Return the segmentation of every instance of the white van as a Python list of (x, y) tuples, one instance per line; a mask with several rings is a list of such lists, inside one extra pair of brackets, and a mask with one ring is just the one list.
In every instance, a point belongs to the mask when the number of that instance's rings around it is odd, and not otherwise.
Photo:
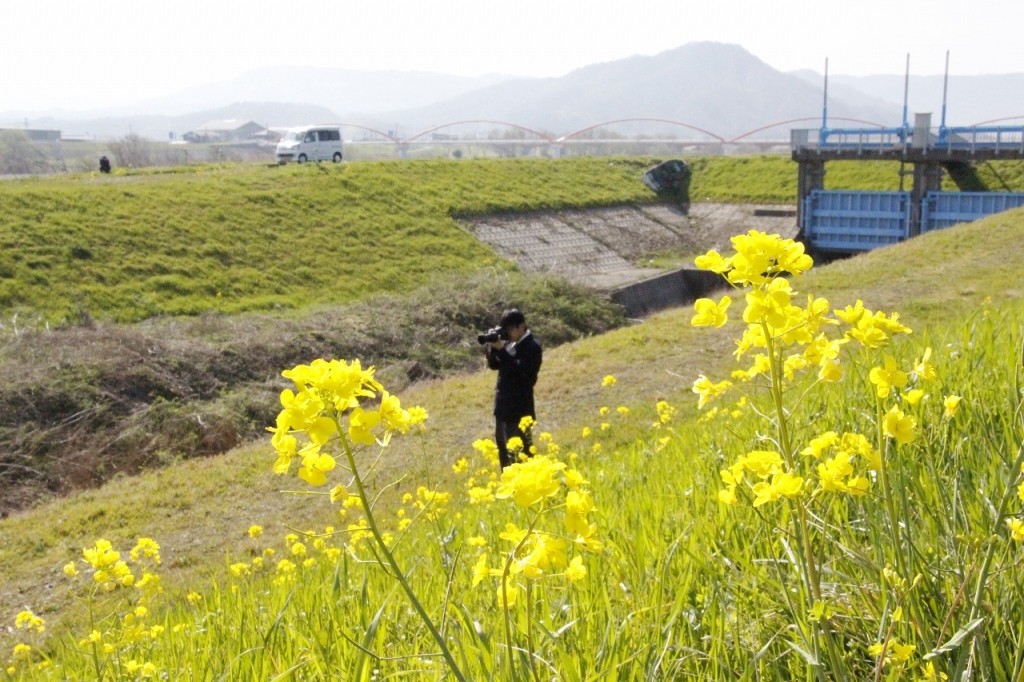
[(295, 161), (301, 164), (307, 161), (325, 161), (330, 160), (336, 163), (342, 162), (343, 156), (343, 145), (339, 126), (323, 125), (318, 126), (307, 126), (290, 129), (278, 144), (276, 148), (276, 159), (279, 164), (284, 164), (290, 161)]

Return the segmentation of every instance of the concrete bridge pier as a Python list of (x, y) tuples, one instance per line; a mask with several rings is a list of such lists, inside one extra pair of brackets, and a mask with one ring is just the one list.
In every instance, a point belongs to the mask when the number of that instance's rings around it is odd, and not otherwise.
[(941, 163), (925, 162), (919, 162), (913, 164), (913, 186), (911, 196), (911, 217), (908, 229), (908, 237), (917, 236), (921, 234), (923, 204), (927, 192), (941, 191), (942, 181), (944, 170)]
[(798, 164), (797, 225), (803, 225), (804, 201), (811, 191), (817, 189), (824, 189), (825, 169), (825, 162), (820, 160), (801, 160)]

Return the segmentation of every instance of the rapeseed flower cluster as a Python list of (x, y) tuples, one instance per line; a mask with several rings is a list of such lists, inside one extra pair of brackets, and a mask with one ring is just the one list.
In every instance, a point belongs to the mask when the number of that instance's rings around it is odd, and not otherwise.
[[(93, 545), (82, 550), (81, 568), (74, 560), (63, 567), (63, 573), (74, 581), (72, 591), (78, 601), (86, 606), (89, 618), (87, 634), (79, 639), (78, 646), (86, 651), (99, 671), (110, 670), (115, 679), (135, 679), (152, 677), (159, 671), (152, 662), (138, 660), (164, 632), (164, 625), (147, 623), (152, 599), (163, 591), (157, 568), (161, 563), (160, 546), (154, 539), (143, 537), (127, 553), (127, 559), (107, 539), (97, 539)], [(24, 611), (16, 618), (16, 627), (43, 632), (43, 621), (29, 611)], [(97, 600), (97, 594), (120, 591), (115, 599)], [(100, 607), (108, 607), (112, 603), (115, 610), (100, 614)], [(50, 664), (45, 658), (38, 665)]]
[[(422, 407), (411, 411), (403, 409), (397, 396), (389, 394), (374, 377), (374, 368), (363, 369), (359, 361), (327, 360), (319, 359), (307, 365), (300, 365), (281, 374), (295, 383), (295, 390), (286, 389), (279, 395), (282, 408), (273, 427), (269, 427), (276, 456), (274, 471), (279, 474), (289, 474), (294, 460), (299, 459), (298, 476), (312, 486), (324, 486), (327, 481), (327, 474), (336, 468), (336, 458), (325, 448), (341, 437), (344, 447), (365, 446), (377, 443), (385, 447), (394, 432), (407, 433), (411, 427), (421, 425), (428, 415)], [(368, 409), (362, 404), (373, 399), (379, 401), (376, 409)], [(309, 441), (300, 444), (298, 435), (304, 435)], [(347, 416), (347, 424), (342, 423), (342, 416)]]
[[(693, 390), (698, 396), (699, 409), (735, 388), (733, 381), (744, 383), (762, 382), (780, 401), (785, 383), (792, 383), (816, 369), (816, 382), (834, 382), (843, 379), (842, 348), (852, 342), (873, 350), (888, 345), (892, 336), (912, 332), (900, 322), (898, 313), (871, 312), (860, 302), (831, 312), (828, 300), (809, 295), (801, 305), (786, 275), (799, 276), (814, 264), (799, 242), (755, 231), (731, 239), (737, 253), (727, 259), (713, 250), (696, 259), (697, 266), (722, 274), (730, 284), (743, 291), (746, 305), (741, 316), (747, 327), (736, 341), (736, 360), (752, 355), (752, 364), (733, 372), (731, 380), (714, 381), (701, 374), (693, 383)], [(718, 498), (728, 504), (736, 503), (738, 489), (757, 506), (787, 498), (794, 499), (806, 494), (841, 493), (862, 497), (872, 485), (867, 470), (878, 471), (880, 455), (863, 436), (852, 432), (840, 436), (830, 431), (814, 437), (801, 452), (822, 461), (806, 472), (789, 448), (781, 452), (752, 451), (720, 473), (725, 486)], [(869, 377), (879, 401), (897, 394), (910, 383), (910, 374), (900, 369), (892, 356), (886, 356), (881, 366), (871, 369)], [(917, 420), (894, 403), (884, 416), (884, 431), (902, 445), (913, 441)], [(731, 299), (727, 295), (717, 302), (702, 298), (695, 305), (694, 326), (724, 326)], [(935, 374), (927, 352), (924, 360), (914, 363), (916, 375), (931, 377)], [(830, 336), (828, 329), (843, 329), (841, 336)]]
[[(518, 576), (527, 579), (538, 579), (559, 574), (571, 581), (583, 580), (587, 571), (581, 551), (596, 553), (602, 551), (603, 545), (597, 536), (597, 524), (589, 517), (596, 509), (591, 493), (585, 487), (588, 483), (581, 474), (546, 452), (505, 468), (494, 494), (495, 499), (511, 499), (518, 507), (530, 512), (530, 522), (524, 529), (510, 522), (499, 536), (511, 546), (497, 567), (490, 568), (486, 551), (481, 553), (473, 570), (473, 584), (478, 584), (490, 575), (498, 578), (497, 596), (499, 605), (506, 609), (512, 608), (517, 602), (521, 587), (516, 580)], [(564, 528), (559, 531), (539, 528), (540, 519), (556, 510), (564, 512)], [(577, 550), (574, 556), (570, 556), (573, 547)]]
[[(903, 366), (893, 355), (885, 354), (867, 371), (867, 392), (876, 410), (873, 439), (852, 430), (819, 430), (811, 423), (800, 423), (798, 411), (786, 403), (788, 395), (806, 396), (811, 387), (841, 381), (847, 373), (843, 355), (858, 346), (870, 354), (889, 347), (894, 336), (913, 333), (896, 314), (872, 311), (860, 300), (843, 308), (835, 308), (825, 299), (809, 294), (801, 298), (789, 281), (807, 271), (813, 264), (800, 243), (755, 231), (731, 239), (737, 253), (727, 258), (713, 250), (696, 259), (697, 266), (721, 274), (743, 297), (743, 330), (736, 342), (735, 358), (745, 364), (721, 381), (701, 375), (692, 383), (701, 409), (730, 392), (747, 393), (761, 387), (771, 398), (772, 408), (763, 412), (775, 431), (773, 437), (760, 435), (758, 444), (720, 471), (719, 501), (732, 506), (743, 500), (760, 509), (763, 522), (781, 528), (800, 545), (801, 570), (797, 572), (807, 603), (790, 606), (791, 616), (805, 634), (800, 646), (823, 651), (835, 669), (844, 667), (842, 645), (833, 635), (835, 610), (823, 593), (820, 574), (830, 559), (824, 557), (826, 534), (811, 519), (841, 513), (835, 503), (837, 498), (883, 500), (893, 543), (898, 547), (905, 532), (895, 511), (889, 468), (898, 464), (898, 448), (911, 445), (920, 435), (921, 402), (927, 398), (927, 384), (939, 381), (930, 347), (909, 366)], [(900, 670), (917, 668), (927, 679), (940, 679), (933, 666), (911, 661), (918, 647), (911, 641), (898, 640), (892, 635), (904, 618), (899, 607), (888, 616), (892, 625), (884, 641), (865, 648), (880, 666), (900, 666)], [(726, 295), (719, 300), (701, 299), (694, 304), (693, 327), (720, 327), (727, 325), (732, 298)], [(953, 420), (959, 412), (962, 398), (952, 394), (943, 400), (944, 420)], [(1005, 522), (1011, 538), (1024, 542), (1024, 523), (1011, 518)], [(702, 423), (732, 412), (729, 408), (712, 408)], [(893, 592), (889, 598), (901, 605), (909, 589), (902, 582), (899, 594)], [(786, 504), (786, 510), (773, 514), (767, 510), (774, 504)], [(886, 569), (888, 582), (896, 574), (896, 569)], [(871, 490), (880, 483), (880, 496)], [(1024, 501), (1024, 483), (1019, 494)]]

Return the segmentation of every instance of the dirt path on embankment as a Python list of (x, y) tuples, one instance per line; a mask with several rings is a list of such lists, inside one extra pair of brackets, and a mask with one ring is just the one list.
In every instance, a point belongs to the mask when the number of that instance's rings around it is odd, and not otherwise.
[(553, 273), (602, 289), (609, 289), (665, 272), (663, 268), (645, 267), (650, 258), (669, 256), (681, 265), (709, 249), (728, 250), (730, 237), (754, 229), (793, 238), (797, 232), (794, 208), (778, 206), (700, 202), (692, 204), (687, 214), (675, 206), (660, 204), (481, 216), (462, 220), (463, 224), (479, 239), (492, 247), (503, 257), (515, 262), (525, 272)]

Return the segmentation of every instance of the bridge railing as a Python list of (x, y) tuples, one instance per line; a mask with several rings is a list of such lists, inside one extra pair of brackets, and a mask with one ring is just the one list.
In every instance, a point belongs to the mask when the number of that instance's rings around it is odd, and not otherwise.
[(794, 151), (802, 149), (823, 150), (836, 150), (866, 152), (881, 150), (887, 151), (912, 147), (931, 148), (945, 150), (983, 150), (1008, 151), (1019, 150), (1024, 154), (1024, 126), (975, 126), (971, 127), (941, 127), (928, 129), (926, 141), (915, 140), (915, 129), (911, 127), (831, 129), (791, 129), (791, 147)]
[(968, 149), (972, 150), (981, 149), (1002, 151), (1019, 149), (1024, 152), (1024, 126), (1013, 127), (999, 126), (975, 126), (973, 127), (947, 127), (938, 129), (936, 139), (933, 146), (946, 149)]
[(807, 129), (791, 129), (791, 145), (792, 149), (836, 149), (861, 151), (898, 149), (910, 145), (913, 131), (901, 127), (897, 128)]

